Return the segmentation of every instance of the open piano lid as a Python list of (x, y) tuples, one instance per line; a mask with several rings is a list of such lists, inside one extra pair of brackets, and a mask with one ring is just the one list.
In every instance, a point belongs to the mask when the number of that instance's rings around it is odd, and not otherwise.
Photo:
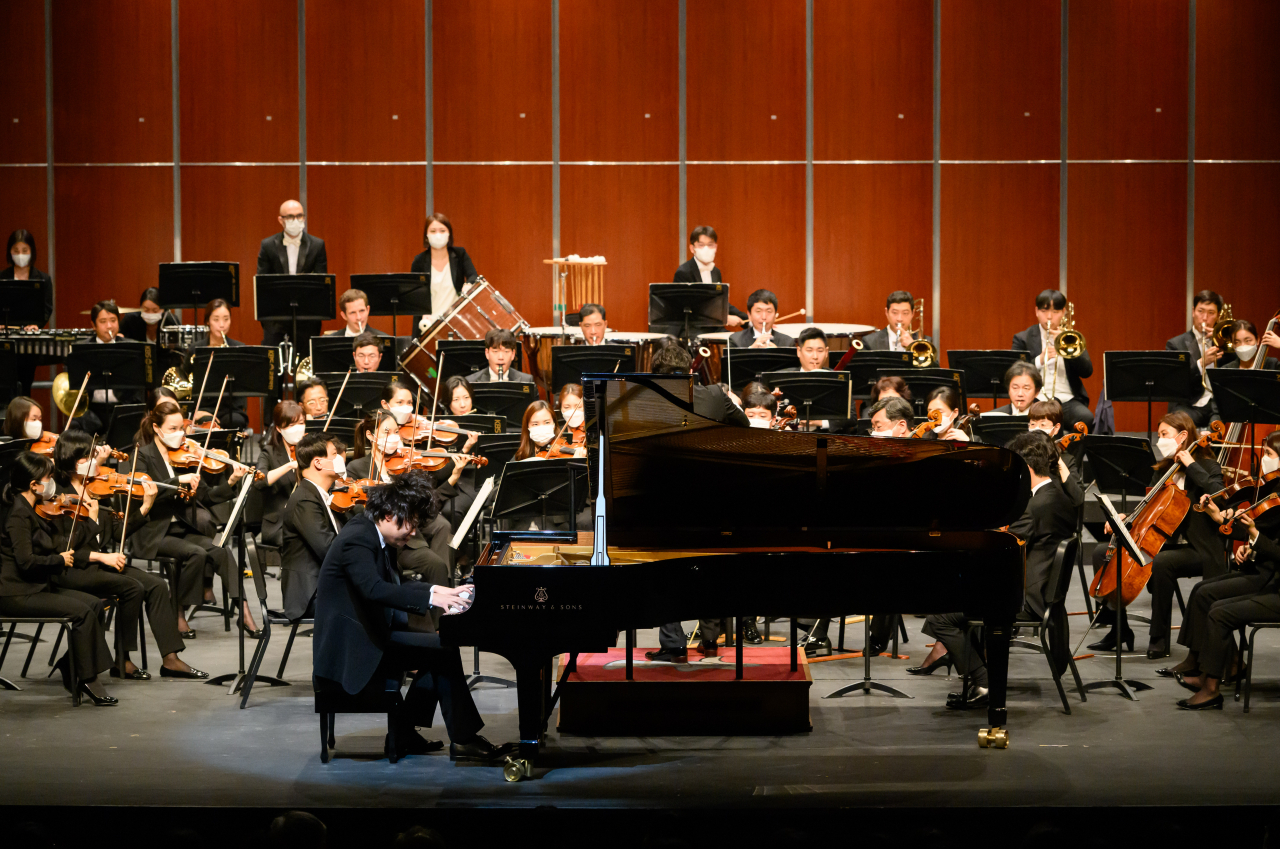
[[(833, 434), (747, 429), (706, 419), (694, 413), (692, 375), (583, 375), (589, 408), (598, 409), (599, 398), (605, 400), (603, 451), (592, 463), (604, 463), (604, 474), (593, 464), (591, 480), (603, 484), (609, 546), (773, 548), (812, 544), (836, 531), (845, 539), (850, 531), (876, 531), (868, 536), (882, 538), (884, 531), (970, 531), (1008, 526), (1021, 515), (1030, 496), (1030, 475), (1020, 456), (1001, 447), (919, 439), (885, 439)], [(588, 444), (598, 444), (599, 434), (591, 434)]]

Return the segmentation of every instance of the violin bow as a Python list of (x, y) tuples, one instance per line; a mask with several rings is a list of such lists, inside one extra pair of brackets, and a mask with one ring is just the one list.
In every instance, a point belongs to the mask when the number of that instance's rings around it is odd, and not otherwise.
[[(420, 408), (420, 399), (422, 388), (420, 381), (415, 395), (414, 410), (410, 417), (411, 427), (411, 436), (409, 450), (409, 468), (412, 469), (412, 464), (415, 455), (416, 445), (418, 411)], [(431, 438), (433, 434), (433, 430), (429, 432), (427, 451), (431, 449)], [(433, 413), (431, 421), (432, 426), (434, 424), (435, 410), (433, 404)]]
[[(445, 354), (447, 352), (441, 352), (437, 366), (436, 383), (433, 395), (434, 400), (430, 422), (430, 430), (428, 438), (427, 452), (431, 450), (434, 436), (434, 428), (437, 412), (440, 405), (439, 400), (439, 392)], [(421, 383), (419, 381), (419, 401), (420, 399)], [(415, 415), (418, 408), (415, 402)]]
[[(91, 372), (86, 371), (80, 388), (77, 394), (75, 403), (72, 407), (72, 414), (77, 409), (85, 391)], [(63, 432), (65, 434), (69, 428), (75, 416), (71, 414), (67, 419)]]
[(206, 434), (205, 444), (201, 450), (201, 462), (207, 456), (214, 426), (217, 420), (217, 414), (220, 410), (220, 405), (225, 393), (225, 388), (230, 375), (224, 375), (224, 379), (216, 401), (209, 428)]
[(210, 348), (210, 355), (202, 381), (199, 395), (196, 396), (193, 402), (193, 407), (192, 412), (194, 413), (198, 408), (207, 386), (207, 380), (210, 373), (212, 364), (214, 357), (214, 350)]
[(122, 524), (120, 544), (120, 551), (123, 552), (124, 547), (132, 495), (132, 486), (136, 472), (136, 468), (139, 452), (140, 454), (140, 444), (135, 444), (128, 484), (126, 488), (126, 500)]
[[(73, 512), (73, 521), (68, 534), (67, 551), (72, 553), (73, 549), (72, 542), (80, 511), (78, 508)], [(91, 468), (96, 446), (98, 436), (94, 433), (89, 451), (88, 458)], [(82, 492), (79, 500), (83, 503), (84, 497), (84, 488), (85, 484), (82, 479)]]
[(325, 430), (327, 431), (330, 423), (336, 411), (337, 406), (340, 401), (352, 371), (350, 366), (345, 375), (339, 391), (331, 408), (325, 423)]

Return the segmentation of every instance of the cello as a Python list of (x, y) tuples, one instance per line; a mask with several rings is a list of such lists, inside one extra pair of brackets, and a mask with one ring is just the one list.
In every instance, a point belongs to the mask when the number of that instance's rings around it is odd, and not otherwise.
[[(1167, 470), (1124, 522), (1141, 552), (1153, 559), (1176, 533), (1192, 506), (1188, 494), (1174, 483), (1173, 477), (1183, 467), (1174, 459)], [(1113, 540), (1108, 550), (1106, 565), (1096, 574), (1090, 586), (1090, 596), (1099, 599), (1115, 598), (1116, 574), (1120, 573), (1122, 602), (1126, 606), (1139, 596), (1151, 576), (1151, 564), (1139, 565), (1125, 549)], [(1213, 421), (1210, 430), (1185, 448), (1189, 451), (1223, 440), (1226, 428), (1221, 421)]]

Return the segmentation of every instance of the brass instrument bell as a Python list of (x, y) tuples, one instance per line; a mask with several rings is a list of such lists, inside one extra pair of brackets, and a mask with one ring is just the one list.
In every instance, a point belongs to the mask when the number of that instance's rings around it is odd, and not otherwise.
[(64, 371), (57, 374), (52, 381), (51, 393), (54, 404), (63, 415), (72, 418), (82, 417), (87, 411), (89, 396), (88, 391), (81, 395), (77, 404), (77, 391), (70, 388), (68, 372)]

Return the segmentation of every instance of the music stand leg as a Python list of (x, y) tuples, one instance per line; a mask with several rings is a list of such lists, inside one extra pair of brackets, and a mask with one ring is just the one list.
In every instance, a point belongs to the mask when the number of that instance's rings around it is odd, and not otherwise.
[(864, 614), (864, 646), (863, 650), (864, 664), (864, 679), (841, 688), (822, 697), (825, 699), (836, 698), (852, 692), (861, 692), (869, 694), (874, 691), (884, 692), (894, 697), (912, 699), (914, 697), (883, 683), (873, 681), (871, 677), (871, 645), (870, 628), (871, 614)]
[(468, 676), (467, 683), (468, 690), (474, 690), (479, 684), (490, 684), (499, 685), (504, 689), (515, 688), (517, 683), (506, 679), (494, 676), (482, 675), (480, 671), (479, 658), (479, 647), (473, 647), (473, 671), (472, 675)]
[[(1124, 678), (1122, 667), (1122, 651), (1124, 623), (1122, 619), (1124, 612), (1121, 589), (1121, 579), (1119, 567), (1117, 562), (1117, 573), (1113, 599), (1116, 611), (1115, 622), (1116, 637), (1115, 654), (1115, 675), (1113, 679), (1085, 684), (1083, 688), (1085, 692), (1102, 690), (1113, 687), (1123, 696), (1130, 701), (1138, 701), (1136, 692), (1153, 689), (1151, 686), (1137, 680)], [(1121, 556), (1117, 552), (1117, 560)]]

